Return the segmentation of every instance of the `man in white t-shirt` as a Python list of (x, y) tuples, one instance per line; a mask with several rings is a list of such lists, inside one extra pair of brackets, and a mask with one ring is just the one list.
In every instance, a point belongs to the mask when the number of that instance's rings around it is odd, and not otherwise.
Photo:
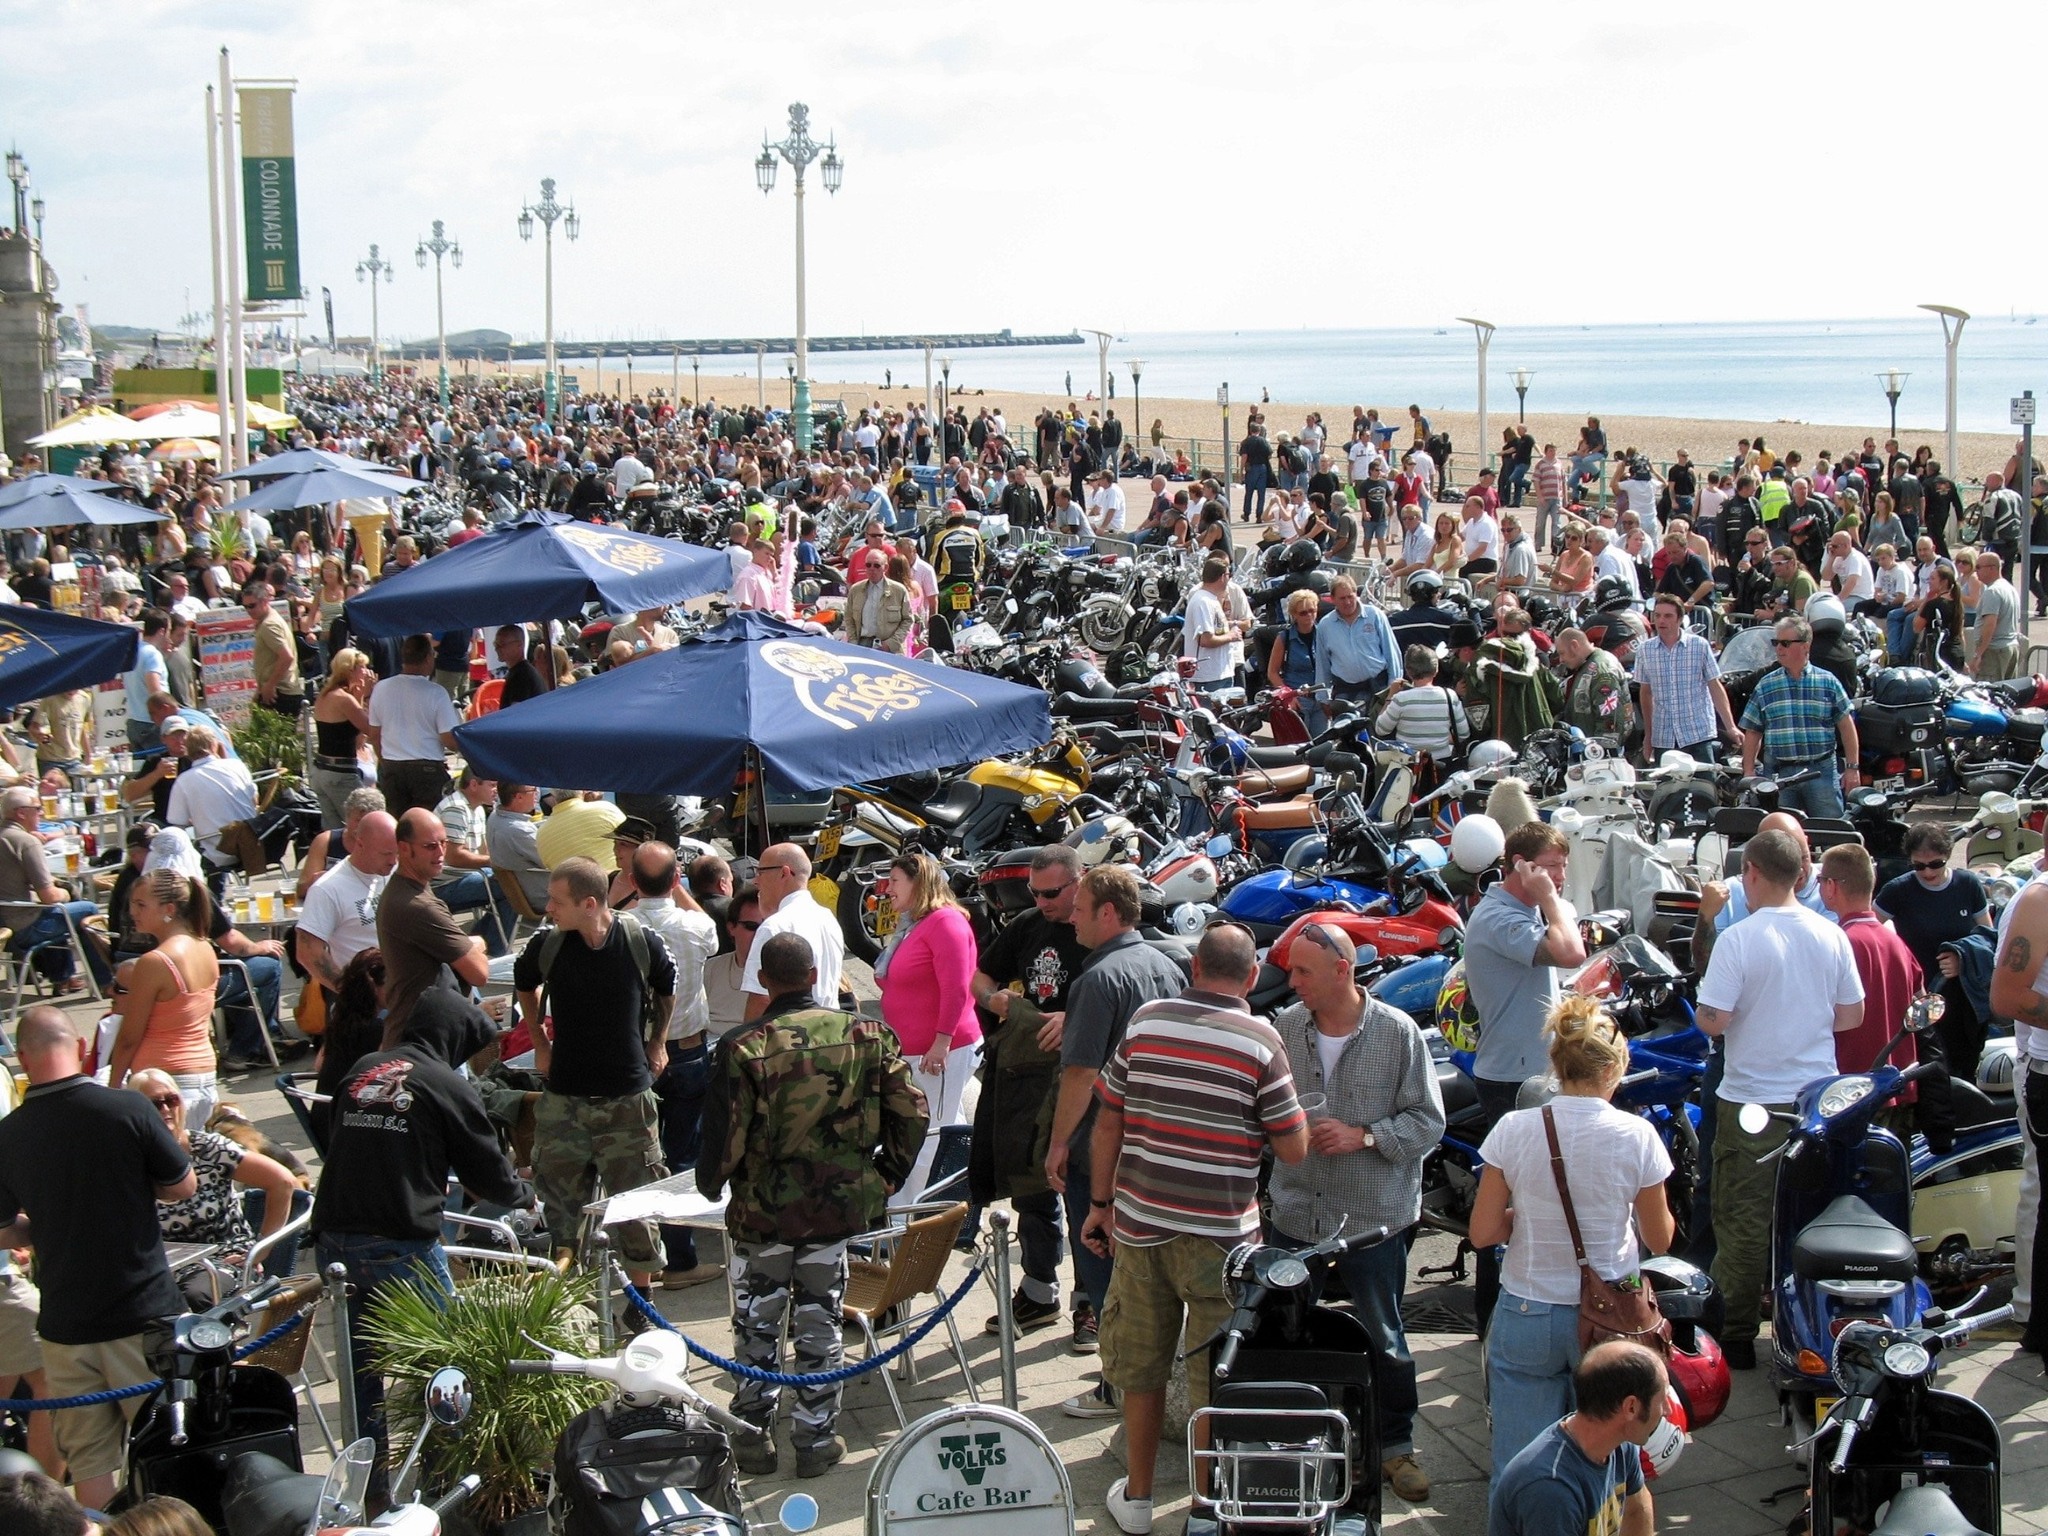
[(1242, 628), (1231, 620), (1226, 600), (1231, 570), (1228, 561), (1212, 555), (1201, 568), (1202, 583), (1186, 600), (1182, 634), (1184, 656), (1196, 663), (1192, 681), (1203, 690), (1231, 685), (1235, 679), (1235, 647), (1244, 634)]
[(1613, 531), (1601, 525), (1595, 524), (1587, 529), (1587, 546), (1594, 558), (1594, 571), (1596, 579), (1612, 576), (1625, 582), (1632, 597), (1640, 602), (1641, 593), (1634, 563), (1615, 543)]
[(1349, 479), (1355, 483), (1362, 483), (1368, 479), (1371, 465), (1381, 459), (1378, 451), (1368, 438), (1361, 436), (1352, 440), (1347, 446), (1346, 453), (1349, 465)]
[(881, 434), (877, 425), (864, 414), (860, 423), (855, 429), (854, 436), (855, 442), (865, 460), (872, 465), (877, 462), (876, 450)]
[(1487, 510), (1483, 499), (1475, 495), (1467, 497), (1463, 505), (1461, 531), (1464, 542), (1465, 563), (1461, 570), (1475, 575), (1497, 570), (1501, 552), (1501, 534), (1499, 525)]
[[(1705, 1034), (1725, 1037), (1726, 1070), (1717, 1093), (1712, 1177), (1712, 1213), (1718, 1248), (1712, 1275), (1727, 1305), (1720, 1343), (1732, 1367), (1754, 1368), (1760, 1294), (1767, 1277), (1775, 1162), (1761, 1162), (1787, 1140), (1793, 1101), (1810, 1082), (1837, 1074), (1834, 1034), (1855, 1029), (1862, 1022), (1864, 990), (1848, 940), (1839, 927), (1799, 905), (1795, 893), (1802, 874), (1802, 846), (1786, 832), (1759, 832), (1744, 846), (1742, 884), (1751, 915), (1719, 936), (1700, 987), (1696, 1022)], [(1745, 1131), (1737, 1116), (1751, 1102), (1777, 1111), (1761, 1132)]]
[(402, 673), (377, 681), (368, 704), (369, 740), (379, 755), (378, 785), (394, 818), (415, 807), (433, 810), (453, 787), (444, 754), (455, 750), (454, 731), (460, 722), (448, 693), (433, 681), (435, 642), (431, 635), (413, 635), (406, 638), (401, 653)]
[(747, 994), (746, 1015), (749, 1020), (760, 1017), (770, 997), (759, 975), (760, 953), (767, 940), (782, 932), (798, 933), (809, 942), (817, 969), (811, 1000), (818, 1007), (839, 1008), (845, 943), (835, 914), (820, 906), (807, 889), (812, 870), (808, 854), (794, 843), (770, 845), (762, 854), (755, 873), (763, 919), (750, 952), (740, 988)]
[(1875, 592), (1875, 575), (1868, 557), (1856, 548), (1851, 534), (1843, 529), (1830, 537), (1821, 570), (1821, 579), (1823, 586), (1839, 580), (1839, 595), (1845, 605), (1872, 600)]
[(1120, 536), (1124, 530), (1127, 512), (1127, 504), (1124, 494), (1111, 472), (1099, 470), (1094, 477), (1095, 487), (1088, 496), (1088, 512), (1090, 524), (1097, 535)]
[(377, 943), (376, 912), (385, 884), (398, 863), (397, 822), (387, 811), (363, 814), (350, 834), (348, 858), (329, 865), (307, 893), (296, 931), (294, 952), (301, 966), (332, 995), (338, 992), (342, 973), (351, 959)]
[[(174, 781), (167, 805), (167, 822), (188, 829), (210, 869), (218, 870), (234, 865), (236, 857), (220, 849), (220, 834), (236, 824), (253, 820), (257, 813), (257, 793), (252, 776), (240, 761), (224, 755), (219, 738), (209, 726), (188, 727), (180, 717), (169, 717), (163, 726), (167, 752), (183, 748), (192, 758)], [(185, 741), (179, 742), (179, 727), (185, 727)]]

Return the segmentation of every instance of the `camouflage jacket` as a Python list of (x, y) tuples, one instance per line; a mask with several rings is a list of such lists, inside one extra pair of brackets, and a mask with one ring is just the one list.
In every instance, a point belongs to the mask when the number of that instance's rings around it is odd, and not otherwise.
[(698, 1187), (711, 1200), (730, 1181), (727, 1229), (739, 1241), (828, 1242), (875, 1228), (883, 1217), (888, 1190), (901, 1184), (921, 1148), (927, 1124), (927, 1106), (892, 1031), (880, 1022), (804, 1005), (808, 998), (794, 997), (783, 1007), (720, 1038), (712, 1061), (704, 1104)]

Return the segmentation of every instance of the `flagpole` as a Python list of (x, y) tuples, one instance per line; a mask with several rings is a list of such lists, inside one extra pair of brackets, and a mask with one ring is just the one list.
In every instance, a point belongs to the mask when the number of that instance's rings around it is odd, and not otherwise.
[(222, 469), (233, 468), (230, 453), (232, 426), (229, 410), (228, 360), (226, 342), (226, 312), (223, 294), (223, 263), (220, 198), (221, 194), (220, 125), (214, 86), (208, 85), (206, 92), (209, 201), (209, 224), (212, 264), (215, 400), (218, 418), (219, 464)]
[(235, 99), (229, 51), (224, 45), (220, 55), (222, 106), (222, 168), (225, 181), (226, 246), (225, 259), (228, 293), (233, 431), (229, 468), (241, 468), (247, 460), (247, 390), (242, 287), (240, 213)]

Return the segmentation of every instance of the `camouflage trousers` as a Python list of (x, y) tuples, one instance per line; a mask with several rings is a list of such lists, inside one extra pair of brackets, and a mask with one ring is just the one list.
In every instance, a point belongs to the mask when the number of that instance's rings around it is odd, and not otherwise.
[[(551, 1242), (557, 1248), (577, 1246), (582, 1231), (585, 1207), (593, 1200), (600, 1176), (607, 1195), (615, 1195), (667, 1176), (659, 1143), (657, 1098), (651, 1091), (616, 1099), (574, 1097), (543, 1092), (536, 1108), (533, 1154), (534, 1185), (542, 1201)], [(631, 1221), (608, 1228), (616, 1250), (630, 1269), (660, 1267), (659, 1229), (650, 1221)]]
[[(847, 1243), (841, 1240), (822, 1244), (734, 1244), (735, 1259), (740, 1268), (733, 1321), (736, 1360), (759, 1369), (780, 1372), (780, 1342), (793, 1295), (795, 1308), (791, 1328), (794, 1375), (832, 1371), (842, 1364), (842, 1303), (848, 1278)], [(799, 1450), (826, 1440), (834, 1433), (844, 1384), (796, 1388), (792, 1441)], [(731, 1403), (733, 1413), (756, 1424), (773, 1426), (782, 1388), (743, 1380)]]

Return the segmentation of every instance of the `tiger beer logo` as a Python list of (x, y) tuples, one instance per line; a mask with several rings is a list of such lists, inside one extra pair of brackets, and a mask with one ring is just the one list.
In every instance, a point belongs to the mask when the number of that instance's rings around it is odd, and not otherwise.
[(47, 641), (9, 622), (0, 621), (0, 673), (40, 658), (53, 656), (57, 653)]
[(766, 643), (760, 652), (770, 667), (792, 680), (800, 704), (815, 717), (844, 730), (891, 719), (901, 712), (916, 709), (930, 694), (946, 692), (977, 708), (973, 699), (879, 657), (874, 660), (843, 657), (814, 644), (793, 640), (777, 640)]
[(644, 540), (628, 538), (581, 524), (556, 528), (557, 536), (600, 563), (623, 573), (635, 575), (658, 569), (667, 564), (667, 556), (658, 546)]

